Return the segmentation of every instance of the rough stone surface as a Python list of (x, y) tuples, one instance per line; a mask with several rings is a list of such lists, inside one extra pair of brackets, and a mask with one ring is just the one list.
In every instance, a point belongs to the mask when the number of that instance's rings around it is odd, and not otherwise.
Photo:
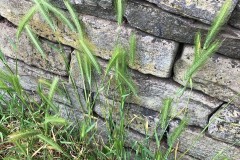
[(230, 25), (239, 29), (240, 29), (240, 2), (238, 2), (233, 12), (232, 13), (231, 17), (230, 18), (229, 23)]
[[(193, 77), (193, 88), (200, 90), (207, 94), (220, 99), (227, 101), (233, 99), (233, 103), (240, 104), (240, 98), (237, 96), (240, 90), (240, 61), (216, 54), (211, 58), (207, 62)], [(184, 48), (183, 53), (180, 59), (175, 63), (174, 72), (174, 80), (182, 84), (184, 84), (183, 76), (193, 61), (194, 47), (187, 45)]]
[[(72, 3), (74, 7), (75, 7), (77, 12), (80, 13), (94, 16), (102, 18), (110, 19), (115, 21), (116, 18), (114, 9), (113, 5), (112, 0), (78, 0), (78, 4), (77, 2), (74, 2), (76, 0), (73, 0), (73, 3)], [(54, 4), (56, 6), (63, 9), (67, 9), (66, 8), (62, 0), (50, 0), (50, 2)]]
[[(213, 0), (211, 1), (201, 0), (157, 0), (146, 0), (148, 1), (155, 4), (159, 7), (167, 11), (177, 14), (195, 19), (206, 23), (210, 24), (216, 16), (217, 12), (219, 11), (223, 4), (224, 4), (225, 0)], [(232, 4), (231, 11), (229, 12), (233, 12), (232, 11), (236, 5), (237, 1), (238, 0), (234, 0)]]
[(223, 141), (228, 142), (232, 144), (240, 146), (240, 110), (239, 106), (231, 105), (223, 105), (219, 110), (219, 111), (212, 115), (210, 119), (210, 123), (211, 122), (208, 128), (208, 133), (213, 137), (216, 139), (219, 139)]
[(54, 50), (55, 46), (57, 49), (57, 45), (49, 41), (45, 40), (41, 40), (43, 48), (47, 57), (44, 59), (31, 42), (31, 41), (25, 33), (21, 36), (18, 42), (17, 43), (16, 35), (17, 29), (8, 22), (6, 21), (1, 23), (0, 24), (0, 31), (1, 29), (0, 38), (0, 48), (3, 53), (7, 56), (12, 58), (16, 58), (28, 64), (45, 70), (62, 76), (66, 76), (67, 74), (66, 68), (63, 56), (62, 54), (67, 54), (65, 55), (67, 64), (68, 62), (71, 51), (70, 47), (64, 47), (64, 53), (61, 54), (60, 51)]
[[(155, 111), (142, 107), (131, 104), (126, 103), (125, 106), (124, 110), (125, 120), (126, 126), (131, 128), (136, 131), (137, 131), (142, 134), (147, 134), (150, 136), (154, 134), (154, 130), (157, 126), (157, 124), (159, 121), (159, 113)], [(100, 96), (98, 101), (96, 103), (94, 110), (97, 114), (106, 119), (108, 119), (109, 115), (109, 110), (112, 110), (112, 116), (113, 120), (117, 122), (117, 123), (120, 122), (120, 111), (121, 103), (119, 102), (115, 102), (112, 100), (108, 99), (103, 96)], [(146, 124), (148, 124), (147, 127), (147, 131), (146, 128)], [(157, 132), (160, 133), (160, 131)]]
[(169, 40), (165, 40), (144, 34), (133, 29), (126, 27), (118, 27), (117, 23), (100, 19), (92, 16), (85, 16), (81, 18), (85, 25), (87, 33), (88, 33), (88, 37), (92, 43), (96, 46), (97, 50), (96, 51), (96, 55), (105, 59), (109, 59), (112, 53), (112, 51), (118, 40), (125, 48), (129, 48), (129, 40), (132, 33), (136, 33), (137, 42), (137, 49), (136, 54), (135, 63), (130, 67), (146, 74), (150, 74), (155, 75), (159, 77), (170, 77), (173, 63), (177, 52), (178, 47), (178, 43)]
[[(211, 138), (203, 134), (201, 134), (201, 130), (202, 129), (190, 127), (192, 128), (187, 128), (181, 135), (179, 139), (179, 142), (178, 147), (179, 151), (184, 153), (185, 151), (189, 149), (190, 150), (186, 153), (194, 156), (195, 157), (201, 159), (208, 160), (212, 160), (213, 158), (220, 159), (226, 158), (226, 157), (232, 160), (239, 160), (240, 158), (240, 152), (239, 147), (232, 146), (231, 144), (228, 144)], [(171, 123), (170, 129), (170, 133), (172, 133), (172, 132), (179, 122), (175, 121)], [(222, 154), (218, 154), (221, 153), (222, 151)]]
[[(97, 0), (99, 1), (93, 0), (71, 0), (71, 3), (74, 5), (79, 5), (77, 4), (83, 5), (98, 6), (98, 5), (105, 9), (107, 8), (111, 8), (112, 6), (112, 0)], [(55, 0), (58, 1), (60, 0)]]
[[(153, 6), (139, 2), (132, 2), (132, 1), (127, 4), (126, 9), (125, 16), (128, 21), (128, 23), (132, 26), (156, 36), (177, 41), (179, 42), (188, 43), (192, 44), (194, 40), (194, 37), (197, 31), (201, 31), (201, 32), (206, 34), (207, 29), (210, 27), (202, 23), (197, 22), (192, 19), (184, 18), (180, 16), (173, 14), (167, 12)], [(222, 46), (219, 50), (219, 53), (226, 55), (231, 57), (240, 58), (240, 50), (239, 46), (240, 42), (238, 38), (240, 34), (239, 30), (230, 27), (226, 27), (224, 31), (223, 31), (221, 35), (221, 39), (225, 39), (225, 40)], [(138, 16), (141, 15), (141, 18)]]
[[(179, 90), (181, 86), (170, 80), (162, 79), (147, 75), (140, 74), (139, 72), (132, 72), (133, 79), (138, 91), (138, 96), (134, 96), (130, 97), (127, 101), (146, 108), (156, 111), (160, 111), (161, 106), (164, 99), (171, 97), (175, 97), (175, 102), (173, 106), (172, 116), (177, 115), (178, 118), (182, 118), (184, 116), (182, 111), (187, 110), (190, 118), (190, 124), (195, 125), (202, 126), (202, 127), (206, 125), (208, 120), (208, 116), (210, 115), (213, 110), (222, 104), (222, 102), (213, 98), (197, 92), (188, 90), (183, 94), (183, 96), (178, 99), (175, 95)], [(78, 65), (74, 55), (71, 64), (71, 69), (72, 67), (71, 73), (79, 87), (83, 87), (81, 76), (79, 76)], [(99, 87), (101, 87), (101, 83), (102, 77), (95, 76)], [(106, 62), (99, 59), (100, 64), (104, 69), (106, 66)]]
[[(188, 43), (192, 43), (196, 32), (200, 30), (201, 31), (206, 33), (208, 26), (202, 23), (197, 23), (192, 19), (184, 18), (180, 16), (169, 13), (160, 9), (144, 3), (136, 2), (129, 1), (126, 6), (125, 16), (129, 24), (134, 27), (138, 28), (141, 30), (162, 38), (174, 40), (179, 42)], [(6, 18), (10, 21), (16, 25), (18, 24), (20, 19), (32, 5), (32, 3), (25, 0), (20, 2), (16, 0), (9, 1), (7, 0), (0, 0), (0, 15)], [(240, 35), (240, 31), (232, 28), (231, 27), (227, 27), (222, 35), (225, 40), (221, 48), (220, 47), (219, 53), (226, 55), (231, 57), (240, 58), (240, 41), (238, 37)], [(43, 20), (37, 14), (31, 23), (32, 26), (36, 33), (50, 40), (56, 41), (56, 37), (51, 30), (48, 25), (44, 24)], [(63, 24), (58, 27), (57, 33), (61, 33), (58, 38), (61, 43), (69, 45), (73, 47), (77, 48), (76, 43), (76, 34), (70, 32)], [(104, 18), (112, 19), (108, 17)], [(57, 24), (61, 24), (58, 21)], [(141, 15), (141, 18), (138, 16)], [(101, 15), (101, 13), (98, 14)]]
[[(137, 43), (138, 41), (136, 60), (136, 65), (132, 66), (132, 68), (136, 69), (144, 73), (151, 74), (161, 77), (169, 77), (171, 74), (172, 66), (178, 47), (178, 43), (172, 41), (160, 39), (149, 35), (144, 34), (140, 32), (137, 32)], [(82, 16), (82, 21), (84, 22), (88, 36), (95, 46), (98, 48), (95, 53), (103, 58), (109, 58), (109, 55), (111, 55), (113, 48), (116, 43), (117, 39), (117, 23), (104, 20), (98, 19), (92, 16)], [(67, 33), (58, 39), (63, 43), (72, 46), (76, 48), (76, 35), (72, 33)], [(120, 31), (121, 31), (121, 41), (125, 46), (128, 44), (131, 33), (137, 31), (127, 27), (122, 27)], [(41, 26), (41, 28), (37, 29), (37, 33), (52, 40), (56, 40), (56, 38), (50, 30), (42, 29), (48, 26)], [(39, 26), (41, 22), (37, 18), (34, 22), (34, 28)]]

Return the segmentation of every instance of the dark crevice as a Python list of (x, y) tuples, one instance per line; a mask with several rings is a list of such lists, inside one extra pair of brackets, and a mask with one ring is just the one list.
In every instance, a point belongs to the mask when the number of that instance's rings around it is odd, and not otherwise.
[(186, 44), (182, 43), (179, 43), (179, 45), (177, 49), (176, 55), (173, 62), (171, 68), (172, 66), (171, 76), (169, 77), (173, 78), (174, 76), (174, 68), (176, 63), (181, 57), (183, 53), (184, 45)]
[(226, 104), (227, 104), (227, 102), (223, 102), (223, 103), (214, 109), (212, 111), (209, 115), (208, 118), (208, 123), (212, 123), (211, 122), (210, 120), (213, 115), (217, 112)]
[(0, 23), (6, 23), (7, 25), (7, 26), (15, 28), (19, 27), (18, 26), (14, 24), (6, 18), (4, 17), (0, 17)]

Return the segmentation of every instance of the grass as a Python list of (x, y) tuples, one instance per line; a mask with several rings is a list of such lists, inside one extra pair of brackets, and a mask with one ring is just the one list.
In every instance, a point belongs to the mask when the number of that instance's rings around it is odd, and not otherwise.
[[(229, 12), (230, 0), (228, 0), (221, 10), (207, 36), (202, 48), (201, 42), (203, 41), (200, 33), (197, 34), (195, 40), (195, 59), (185, 76), (186, 86), (182, 88), (176, 93), (176, 97), (166, 97), (161, 107), (159, 117), (160, 121), (155, 127), (153, 135), (148, 136), (148, 120), (144, 125), (146, 136), (142, 143), (137, 141), (128, 148), (124, 147), (126, 143), (128, 134), (128, 125), (130, 122), (126, 121), (126, 98), (130, 96), (137, 96), (138, 92), (131, 77), (128, 67), (130, 65), (134, 65), (137, 39), (136, 35), (132, 34), (129, 40), (129, 48), (124, 48), (120, 42), (117, 42), (111, 57), (105, 70), (101, 66), (94, 55), (94, 48), (87, 38), (77, 14), (71, 5), (68, 0), (63, 0), (70, 14), (70, 18), (63, 14), (63, 12), (51, 4), (46, 0), (32, 0), (36, 3), (23, 18), (19, 25), (16, 38), (19, 39), (24, 29), (44, 59), (46, 56), (40, 42), (28, 24), (35, 13), (40, 13), (45, 20), (54, 32), (56, 27), (49, 13), (53, 16), (55, 16), (73, 32), (78, 35), (78, 50), (75, 51), (79, 72), (83, 83), (83, 97), (81, 94), (72, 74), (61, 45), (57, 49), (65, 57), (66, 69), (69, 75), (70, 82), (68, 83), (56, 78), (51, 82), (43, 79), (39, 80), (38, 86), (36, 91), (37, 99), (33, 99), (33, 95), (27, 91), (24, 90), (20, 83), (20, 79), (17, 73), (8, 64), (7, 59), (1, 51), (0, 58), (6, 69), (0, 71), (0, 87), (1, 91), (0, 98), (1, 107), (0, 112), (0, 159), (111, 159), (152, 159), (163, 160), (167, 159), (176, 153), (175, 147), (178, 139), (186, 127), (187, 123), (187, 118), (182, 119), (178, 127), (170, 134), (168, 134), (167, 144), (164, 143), (164, 139), (167, 135), (167, 131), (170, 122), (174, 117), (170, 116), (172, 103), (181, 96), (188, 85), (192, 86), (192, 77), (197, 70), (202, 67), (207, 60), (220, 46), (222, 42), (216, 38), (216, 36), (225, 22)], [(94, 117), (93, 108), (95, 103), (99, 101), (100, 95), (112, 97), (112, 90), (116, 90), (116, 95), (112, 100), (120, 103), (110, 104), (106, 103), (108, 114), (103, 118), (106, 122), (106, 131), (105, 138), (99, 138), (98, 118)], [(74, 95), (78, 98), (76, 104), (82, 112), (81, 119), (75, 116), (75, 121), (71, 121), (62, 117), (59, 107), (54, 98), (56, 96), (64, 96), (69, 97)], [(124, 1), (120, 0), (115, 0), (118, 25), (122, 24), (124, 9)], [(112, 106), (118, 104), (120, 117), (119, 121), (115, 121)], [(96, 75), (101, 78), (101, 83), (95, 86), (94, 78)], [(155, 142), (155, 150), (149, 145), (153, 139)], [(72, 113), (73, 118), (76, 114)], [(104, 73), (102, 77), (100, 73)]]

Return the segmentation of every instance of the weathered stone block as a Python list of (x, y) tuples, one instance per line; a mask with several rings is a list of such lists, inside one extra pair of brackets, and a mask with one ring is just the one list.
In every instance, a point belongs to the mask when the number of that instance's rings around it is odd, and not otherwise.
[[(193, 44), (194, 38), (197, 31), (201, 31), (205, 35), (210, 26), (197, 22), (192, 19), (184, 18), (180, 16), (169, 13), (160, 9), (144, 3), (140, 2), (132, 2), (127, 3), (125, 16), (131, 26), (138, 28), (153, 35), (164, 38), (174, 40), (178, 42), (188, 43)], [(240, 42), (239, 39), (240, 31), (230, 27), (226, 27), (224, 31), (222, 31), (220, 38), (225, 40), (223, 44), (219, 49), (219, 53), (229, 56), (229, 57), (240, 58), (240, 50), (239, 46)], [(140, 16), (138, 16), (141, 15), (141, 19)]]
[[(177, 118), (183, 118), (184, 114), (182, 113), (187, 110), (190, 120), (189, 124), (193, 125), (202, 126), (202, 127), (206, 125), (208, 121), (208, 117), (212, 112), (217, 107), (223, 103), (218, 100), (205, 95), (198, 92), (187, 90), (179, 99), (175, 96), (180, 89), (182, 87), (170, 79), (162, 79), (158, 78), (148, 75), (144, 75), (136, 71), (132, 71), (131, 74), (138, 91), (138, 96), (131, 96), (127, 101), (146, 108), (156, 111), (160, 111), (162, 104), (163, 100), (167, 98), (171, 98), (171, 97), (175, 98), (175, 102), (173, 105), (173, 110), (172, 115), (178, 115)], [(76, 81), (77, 85), (83, 88), (83, 82), (81, 77), (79, 74), (79, 69), (75, 55), (71, 62), (71, 74)], [(103, 76), (99, 76), (95, 75), (94, 78), (97, 82), (98, 87), (100, 88), (104, 85), (102, 83), (106, 84), (107, 82), (102, 81)], [(107, 65), (105, 61), (99, 59), (100, 64), (104, 70)]]
[[(225, 0), (210, 1), (202, 0), (156, 0), (146, 0), (148, 1), (155, 4), (159, 7), (169, 12), (172, 12), (176, 14), (188, 17), (210, 24), (216, 16), (218, 12), (223, 5), (225, 1)], [(233, 0), (230, 12), (232, 12), (236, 5), (237, 4), (237, 0)]]
[[(209, 95), (213, 97), (217, 97), (217, 98), (222, 100), (229, 101), (233, 98), (233, 103), (240, 104), (240, 98), (237, 96), (240, 90), (240, 74), (239, 70), (240, 62), (239, 60), (233, 59), (216, 54), (211, 57), (203, 67), (199, 69), (193, 77), (193, 88), (200, 90)], [(176, 63), (174, 69), (174, 80), (181, 84), (185, 84), (183, 76), (184, 77), (185, 73), (193, 61), (194, 50), (193, 46), (186, 45), (184, 48), (183, 53), (180, 59)]]
[[(239, 147), (232, 146), (231, 144), (223, 143), (225, 142), (218, 141), (207, 136), (203, 133), (201, 133), (201, 129), (190, 127), (192, 128), (187, 128), (181, 135), (179, 138), (178, 150), (183, 153), (188, 150), (187, 154), (191, 155), (199, 159), (210, 160), (214, 159), (212, 158), (219, 159), (223, 159), (227, 157), (230, 159), (235, 160), (239, 160), (240, 158), (240, 152)], [(177, 121), (171, 123), (170, 130), (171, 134), (178, 124)]]
[(240, 29), (240, 2), (238, 2), (233, 12), (232, 13), (231, 17), (230, 18), (229, 23), (230, 25), (239, 29)]
[[(78, 13), (80, 13), (94, 16), (107, 19), (114, 20), (116, 19), (115, 13), (112, 0), (81, 0), (75, 1), (77, 0), (72, 0), (72, 3)], [(66, 9), (66, 7), (63, 2), (62, 0), (50, 0), (51, 3), (60, 8), (65, 9)]]
[(235, 145), (240, 146), (240, 109), (238, 106), (232, 105), (227, 105), (225, 104), (214, 114), (211, 116), (210, 121), (211, 122), (208, 128), (208, 133), (213, 137), (216, 139), (220, 139), (221, 140)]
[(129, 39), (132, 33), (136, 33), (137, 43), (137, 48), (135, 60), (135, 64), (130, 67), (143, 73), (155, 75), (159, 77), (170, 77), (173, 63), (177, 52), (178, 47), (178, 43), (169, 40), (165, 40), (148, 35), (137, 31), (131, 28), (123, 26), (122, 27), (118, 27), (117, 23), (105, 20), (90, 16), (83, 16), (81, 20), (85, 23), (86, 31), (88, 33), (88, 37), (92, 43), (96, 46), (96, 55), (105, 59), (109, 59), (111, 57), (113, 50), (116, 45), (118, 41), (125, 47), (123, 48), (129, 48)]
[(41, 55), (28, 37), (25, 33), (23, 33), (18, 42), (16, 35), (17, 30), (13, 25), (6, 21), (5, 21), (1, 23), (0, 24), (0, 31), (1, 29), (0, 38), (0, 48), (5, 55), (9, 57), (18, 59), (28, 64), (29, 65), (35, 66), (42, 69), (62, 76), (66, 76), (67, 74), (66, 68), (65, 61), (62, 54), (67, 54), (65, 55), (67, 64), (68, 62), (70, 57), (71, 49), (72, 48), (64, 46), (64, 52), (66, 53), (60, 53), (60, 48), (59, 51), (55, 50), (54, 47), (58, 48), (58, 45), (46, 40), (41, 39), (42, 45), (46, 55), (46, 56), (45, 60)]

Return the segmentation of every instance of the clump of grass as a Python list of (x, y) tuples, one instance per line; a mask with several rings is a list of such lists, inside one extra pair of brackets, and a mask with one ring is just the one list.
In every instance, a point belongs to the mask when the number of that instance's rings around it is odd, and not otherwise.
[(214, 21), (208, 33), (204, 42), (203, 46), (202, 48), (201, 41), (202, 40), (200, 32), (197, 33), (195, 39), (195, 51), (193, 64), (191, 65), (185, 75), (185, 79), (187, 82), (188, 83), (193, 75), (197, 72), (197, 70), (203, 66), (209, 58), (210, 57), (218, 50), (221, 45), (223, 41), (223, 40), (216, 39), (216, 37), (222, 27), (226, 22), (227, 18), (230, 16), (230, 12), (232, 1), (233, 0), (227, 0), (224, 4), (219, 13), (214, 20)]

